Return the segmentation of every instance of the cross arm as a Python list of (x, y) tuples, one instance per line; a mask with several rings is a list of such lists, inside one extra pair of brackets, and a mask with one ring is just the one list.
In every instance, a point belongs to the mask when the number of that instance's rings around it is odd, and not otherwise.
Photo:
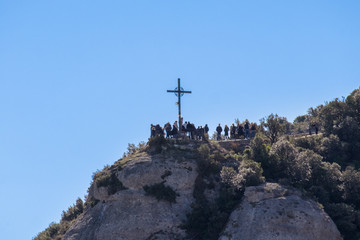
[(172, 92), (177, 93), (181, 92), (179, 93), (193, 93), (190, 91), (183, 91), (171, 90), (167, 90), (167, 92)]

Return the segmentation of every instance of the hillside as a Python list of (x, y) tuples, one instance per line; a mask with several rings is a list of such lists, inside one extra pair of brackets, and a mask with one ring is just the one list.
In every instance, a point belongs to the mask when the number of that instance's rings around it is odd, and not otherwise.
[[(356, 89), (343, 102), (337, 99), (315, 108), (310, 108), (308, 115), (300, 116), (291, 124), (284, 118), (273, 114), (263, 119), (257, 127), (256, 137), (244, 145), (245, 140), (229, 141), (225, 144), (213, 140), (201, 141), (166, 139), (162, 137), (151, 138), (147, 144), (136, 147), (129, 145), (129, 151), (123, 158), (94, 175), (85, 203), (80, 199), (64, 213), (60, 224), (52, 224), (35, 238), (36, 240), (51, 239), (257, 239), (339, 239), (358, 239), (360, 235), (360, 174), (358, 170), (360, 159), (360, 89)], [(319, 134), (306, 135), (309, 125), (319, 128)]]

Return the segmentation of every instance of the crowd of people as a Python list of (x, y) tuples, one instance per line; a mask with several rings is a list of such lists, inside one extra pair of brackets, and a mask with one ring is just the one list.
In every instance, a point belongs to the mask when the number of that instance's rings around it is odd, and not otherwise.
[[(208, 125), (196, 127), (193, 123), (186, 121), (180, 126), (176, 120), (172, 125), (168, 122), (162, 127), (158, 124), (155, 125), (151, 124), (151, 137), (160, 136), (164, 136), (167, 138), (172, 138), (187, 137), (194, 140), (203, 140), (208, 138), (209, 129)], [(256, 129), (256, 124), (245, 121), (244, 125), (239, 123), (236, 125), (233, 123), (229, 128), (226, 124), (223, 129), (220, 124), (217, 126), (216, 131), (217, 134), (216, 139), (218, 140), (238, 139), (249, 139), (255, 137)], [(221, 134), (224, 132), (224, 135)]]
[(251, 124), (247, 121), (245, 121), (244, 125), (239, 123), (235, 126), (234, 122), (229, 129), (228, 125), (225, 125), (223, 130), (220, 124), (218, 125), (216, 129), (217, 135), (217, 140), (222, 140), (222, 132), (224, 131), (224, 136), (225, 140), (232, 139), (249, 139), (255, 137), (256, 131), (256, 125), (255, 123), (251, 123)]
[(203, 140), (208, 136), (209, 128), (207, 124), (206, 123), (204, 127), (200, 126), (197, 127), (192, 123), (185, 121), (180, 127), (177, 120), (172, 125), (168, 122), (162, 128), (159, 124), (155, 125), (151, 124), (151, 137), (160, 136), (166, 136), (164, 137), (169, 138), (188, 137), (189, 139), (198, 140)]

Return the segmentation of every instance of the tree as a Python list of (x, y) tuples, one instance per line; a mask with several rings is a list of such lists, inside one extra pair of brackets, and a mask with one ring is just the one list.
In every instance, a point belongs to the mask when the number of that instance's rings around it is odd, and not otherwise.
[(280, 117), (276, 114), (270, 114), (270, 115), (260, 120), (260, 124), (261, 130), (268, 139), (270, 140), (271, 144), (275, 143), (279, 138), (281, 135), (286, 133), (290, 128), (290, 124), (285, 117)]
[(245, 186), (255, 186), (260, 184), (264, 182), (265, 178), (262, 176), (263, 170), (261, 167), (261, 164), (256, 162), (252, 160), (246, 159), (248, 160), (243, 160), (238, 168), (238, 172), (234, 171), (236, 170), (231, 167), (228, 167), (224, 166), (221, 171), (220, 174), (223, 183), (224, 183), (238, 190), (240, 189), (244, 189)]
[(343, 173), (344, 191), (344, 198), (347, 203), (352, 204), (354, 204), (358, 209), (360, 206), (360, 172), (351, 167), (349, 165)]
[(348, 108), (345, 102), (341, 101), (337, 98), (335, 100), (328, 103), (323, 107), (321, 109), (319, 114), (319, 118), (323, 126), (325, 135), (329, 136), (327, 135), (333, 134), (337, 135), (341, 123), (344, 119), (346, 116), (347, 111), (348, 113)]
[(357, 121), (359, 125), (360, 123), (360, 88), (355, 90), (346, 98), (346, 103), (349, 108), (350, 113), (353, 118), (354, 116)]

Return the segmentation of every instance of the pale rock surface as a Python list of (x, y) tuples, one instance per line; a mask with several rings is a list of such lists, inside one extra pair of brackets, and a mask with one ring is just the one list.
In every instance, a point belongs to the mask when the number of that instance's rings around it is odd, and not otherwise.
[[(163, 239), (185, 239), (185, 231), (179, 227), (186, 218), (186, 214), (191, 211), (190, 205), (194, 200), (192, 195), (193, 193), (195, 180), (197, 176), (197, 166), (195, 160), (191, 159), (183, 161), (181, 157), (166, 159), (160, 155), (150, 156), (145, 154), (128, 162), (121, 171), (117, 172), (117, 177), (128, 189), (119, 191), (112, 195), (108, 195), (105, 187), (98, 188), (94, 185), (90, 188), (89, 195), (101, 201), (92, 208), (87, 210), (84, 214), (77, 219), (64, 236), (63, 240), (108, 240)], [(162, 181), (166, 180), (165, 185), (169, 186), (179, 194), (176, 199), (176, 203), (171, 203), (164, 201), (158, 201), (154, 196), (146, 196), (142, 186), (163, 182)], [(163, 174), (170, 171), (172, 174), (167, 176)]]
[(240, 205), (232, 212), (225, 229), (219, 240), (290, 240), (338, 240), (342, 239), (340, 234), (330, 217), (319, 207), (317, 203), (303, 196), (300, 191), (285, 188), (275, 183), (267, 183), (260, 186), (252, 187), (248, 187), (245, 192), (245, 195)]

